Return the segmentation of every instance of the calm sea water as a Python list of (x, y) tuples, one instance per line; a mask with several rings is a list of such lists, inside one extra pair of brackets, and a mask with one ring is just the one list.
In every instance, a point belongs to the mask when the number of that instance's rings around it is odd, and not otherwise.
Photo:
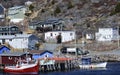
[[(39, 75), (120, 75), (120, 62), (111, 62), (109, 63), (108, 63), (106, 68), (102, 68), (92, 69), (87, 70), (89, 69), (80, 69), (68, 71), (65, 71), (63, 72), (64, 71), (60, 72), (61, 71), (57, 72), (59, 71), (53, 72), (49, 72), (43, 73), (39, 72)], [(5, 73), (4, 73), (0, 73), (0, 75), (10, 75)]]

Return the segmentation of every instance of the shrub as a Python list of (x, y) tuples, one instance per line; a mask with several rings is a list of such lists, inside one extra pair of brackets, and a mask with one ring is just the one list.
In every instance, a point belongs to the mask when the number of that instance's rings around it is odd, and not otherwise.
[(32, 4), (29, 6), (29, 10), (33, 12), (34, 6)]
[(61, 12), (61, 9), (57, 6), (54, 12), (54, 15), (56, 15)]
[(120, 12), (120, 3), (118, 3), (115, 8), (115, 12), (118, 13)]
[(115, 8), (110, 14), (111, 16), (116, 14), (119, 13), (120, 13), (120, 3), (118, 3), (115, 7)]
[(44, 13), (45, 11), (45, 9), (41, 9), (41, 13)]
[(71, 2), (71, 0), (68, 4), (68, 9), (70, 9), (74, 7)]
[(54, 5), (55, 4), (55, 0), (52, 0), (51, 4)]

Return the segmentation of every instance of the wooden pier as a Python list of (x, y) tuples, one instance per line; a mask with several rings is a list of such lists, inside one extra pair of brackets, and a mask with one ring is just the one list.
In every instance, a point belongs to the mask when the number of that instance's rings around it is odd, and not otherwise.
[[(71, 70), (72, 69), (78, 68), (78, 64), (77, 64), (75, 59), (70, 59), (70, 58), (56, 57), (56, 58), (39, 59), (39, 60), (41, 63), (40, 63), (40, 70), (41, 72), (49, 72), (49, 71), (64, 71), (64, 70)], [(44, 64), (43, 64), (43, 61), (44, 61)], [(46, 61), (47, 61), (47, 62)], [(53, 62), (52, 61), (53, 61)], [(52, 62), (52, 63), (51, 63)]]

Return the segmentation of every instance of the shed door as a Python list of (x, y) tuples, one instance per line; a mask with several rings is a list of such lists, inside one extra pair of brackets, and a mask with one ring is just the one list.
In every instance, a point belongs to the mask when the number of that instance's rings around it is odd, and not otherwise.
[(5, 39), (2, 39), (2, 44), (5, 44)]

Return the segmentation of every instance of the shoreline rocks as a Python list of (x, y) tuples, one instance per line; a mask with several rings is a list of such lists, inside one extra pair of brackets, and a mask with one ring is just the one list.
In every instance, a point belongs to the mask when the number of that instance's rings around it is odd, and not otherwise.
[(92, 62), (105, 62), (103, 61), (112, 62), (116, 62), (120, 61), (120, 55), (109, 54), (105, 54), (103, 55), (96, 55), (92, 56)]

